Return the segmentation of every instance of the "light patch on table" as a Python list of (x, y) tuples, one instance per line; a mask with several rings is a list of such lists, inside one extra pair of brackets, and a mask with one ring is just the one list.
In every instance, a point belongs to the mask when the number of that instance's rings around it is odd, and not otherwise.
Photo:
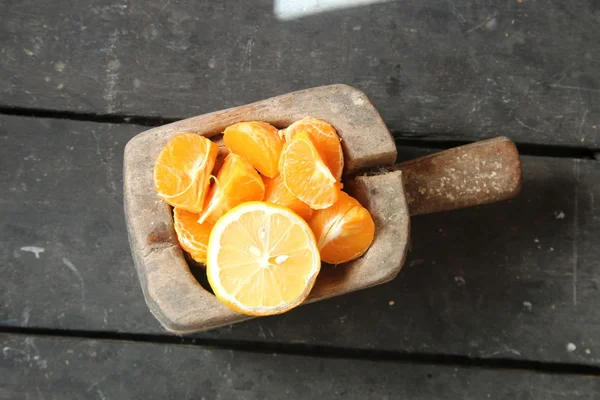
[(84, 281), (81, 274), (72, 262), (66, 258), (62, 258), (63, 263), (75, 276), (78, 279), (80, 288), (81, 298), (81, 307), (84, 312), (86, 307), (85, 302), (85, 290), (86, 292)]
[(30, 252), (34, 254), (36, 259), (39, 259), (40, 257), (40, 253), (44, 252), (46, 248), (34, 246), (23, 246), (25, 247), (21, 247), (20, 250), (26, 252)]
[(117, 91), (119, 76), (119, 70), (121, 66), (121, 62), (117, 57), (117, 46), (119, 42), (119, 34), (118, 30), (114, 30), (109, 36), (108, 45), (107, 44), (106, 54), (108, 61), (106, 69), (106, 85), (105, 85), (103, 97), (106, 101), (106, 111), (109, 113), (113, 113), (116, 108)]
[(290, 20), (299, 18), (310, 15), (341, 9), (367, 5), (371, 4), (388, 2), (392, 0), (274, 0), (274, 13), (276, 18), (280, 20)]

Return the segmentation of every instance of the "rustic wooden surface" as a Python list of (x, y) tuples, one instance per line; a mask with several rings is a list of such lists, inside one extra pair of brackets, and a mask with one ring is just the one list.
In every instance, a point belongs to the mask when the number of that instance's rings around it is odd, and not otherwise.
[(408, 398), (417, 400), (458, 398), (467, 400), (494, 399), (594, 399), (600, 389), (600, 380), (589, 376), (574, 376), (516, 371), (502, 371), (379, 361), (309, 357), (293, 355), (250, 353), (189, 346), (75, 339), (0, 335), (0, 398), (5, 399), (156, 399), (279, 399), (361, 399), (370, 398), (385, 399)]
[[(284, 20), (275, 15), (280, 0), (258, 0), (248, 7), (246, 2), (105, 0), (47, 2), (0, 2), (0, 288), (0, 399), (67, 398), (129, 399), (144, 398), (333, 398), (596, 399), (600, 390), (600, 249), (600, 212), (595, 204), (600, 190), (600, 128), (600, 5), (597, 1), (515, 0), (500, 2), (473, 0), (393, 1)], [(513, 201), (411, 218), (411, 244), (406, 264), (398, 277), (385, 285), (302, 307), (282, 316), (258, 319), (184, 338), (168, 334), (148, 311), (131, 258), (124, 221), (122, 178), (124, 144), (135, 134), (162, 123), (248, 103), (287, 92), (332, 83), (346, 83), (365, 91), (397, 138), (399, 161), (465, 142), (504, 135), (516, 142), (523, 155), (523, 190)]]
[(391, 129), (409, 136), (469, 140), (504, 135), (519, 142), (599, 148), (600, 142), (600, 43), (599, 39), (600, 7), (597, 1), (539, 0), (508, 1), (454, 0), (409, 0), (358, 7), (290, 20), (276, 19), (273, 0), (254, 1), (250, 8), (245, 1), (212, 2), (207, 0), (188, 2), (152, 0), (92, 0), (81, 2), (2, 2), (0, 6), (2, 49), (0, 104), (3, 108), (23, 108), (79, 112), (94, 115), (118, 114), (183, 118), (250, 102), (295, 90), (333, 83), (348, 83), (365, 91), (373, 100)]
[[(600, 235), (599, 210), (594, 201), (600, 196), (600, 169), (595, 161), (523, 156), (523, 191), (512, 201), (450, 212), (412, 218), (412, 244), (405, 267), (394, 281), (372, 289), (302, 307), (284, 315), (255, 320), (199, 335), (204, 340), (312, 345), (488, 358), (571, 362), (600, 366), (599, 328), (597, 306), (600, 301), (597, 239)], [(166, 334), (147, 309), (129, 252), (123, 215), (121, 170), (124, 143), (145, 128), (132, 125), (99, 124), (61, 120), (4, 116), (0, 120), (0, 140), (6, 156), (0, 157), (1, 185), (6, 188), (0, 211), (0, 267), (3, 278), (0, 282), (0, 320), (1, 326), (143, 334)], [(423, 154), (418, 149), (400, 148), (402, 159)], [(38, 258), (25, 248), (31, 246), (45, 248)]]

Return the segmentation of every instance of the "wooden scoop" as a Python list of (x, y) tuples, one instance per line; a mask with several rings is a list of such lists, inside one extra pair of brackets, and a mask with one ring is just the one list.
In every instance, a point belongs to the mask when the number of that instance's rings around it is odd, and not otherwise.
[(521, 186), (521, 166), (517, 149), (511, 141), (503, 137), (477, 142), (395, 165), (397, 154), (394, 140), (377, 111), (363, 92), (345, 85), (331, 85), (291, 93), (246, 105), (190, 118), (140, 133), (126, 145), (124, 157), (124, 205), (131, 250), (147, 304), (153, 314), (167, 330), (180, 334), (203, 331), (252, 318), (229, 309), (195, 280), (180, 248), (174, 230), (171, 208), (156, 196), (153, 184), (153, 168), (156, 157), (167, 142), (179, 132), (193, 132), (210, 137), (218, 136), (227, 126), (241, 121), (258, 120), (268, 122), (281, 129), (304, 117), (311, 116), (325, 120), (334, 126), (341, 138), (345, 157), (345, 189), (371, 211), (376, 227), (376, 236), (369, 250), (359, 259), (337, 266), (324, 265), (315, 285), (305, 304), (384, 283), (396, 277), (403, 265), (409, 242), (410, 216), (466, 207), (508, 199), (517, 195)]

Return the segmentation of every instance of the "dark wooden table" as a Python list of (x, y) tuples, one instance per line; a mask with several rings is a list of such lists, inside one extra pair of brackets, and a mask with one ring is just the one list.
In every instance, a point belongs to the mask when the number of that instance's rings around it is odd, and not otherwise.
[[(285, 19), (280, 1), (155, 1), (0, 1), (0, 399), (215, 399), (400, 398), (423, 399), (600, 399), (600, 207), (594, 203), (600, 196), (600, 5), (598, 1), (536, 0), (485, 1), (445, 0), (386, 2)], [(517, 143), (522, 155), (524, 182), (522, 193), (512, 201), (412, 219), (412, 246), (407, 263), (397, 279), (385, 285), (303, 307), (286, 314), (183, 337), (167, 334), (147, 310), (131, 259), (123, 217), (122, 159), (125, 142), (147, 127), (296, 90), (331, 83), (346, 83), (366, 91), (397, 138), (401, 160), (435, 150), (504, 134)]]

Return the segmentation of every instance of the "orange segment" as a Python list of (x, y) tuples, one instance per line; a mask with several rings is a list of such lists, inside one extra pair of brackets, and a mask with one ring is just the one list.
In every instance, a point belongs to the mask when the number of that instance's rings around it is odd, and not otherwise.
[(372, 243), (374, 238), (375, 225), (370, 213), (355, 199), (344, 192), (340, 192), (338, 201), (332, 206), (326, 209), (315, 211), (308, 222), (316, 237), (322, 260), (332, 264), (338, 264), (353, 260), (363, 255)]
[(205, 223), (202, 224), (198, 223), (198, 214), (177, 208), (173, 209), (174, 226), (180, 246), (189, 253), (194, 260), (201, 263), (205, 263), (208, 243), (213, 224)]
[(329, 207), (337, 201), (341, 186), (325, 164), (307, 132), (299, 132), (283, 148), (279, 162), (279, 168), (285, 187), (296, 197), (314, 209), (321, 209)]
[(207, 255), (207, 274), (210, 285), (219, 300), (234, 310), (245, 314), (261, 316), (277, 314), (287, 311), (300, 304), (308, 295), (313, 286), (320, 269), (320, 258), (314, 235), (305, 221), (286, 207), (264, 202), (246, 202), (234, 208), (220, 218), (215, 225), (210, 236)]
[(277, 175), (275, 178), (262, 177), (265, 185), (265, 194), (263, 199), (264, 201), (288, 207), (306, 220), (312, 215), (312, 210), (309, 205), (301, 201), (288, 190), (285, 186), (281, 175)]
[(226, 156), (223, 164), (207, 197), (207, 204), (205, 208), (200, 214), (198, 222), (203, 223), (207, 221), (213, 225), (224, 214), (232, 208), (244, 202), (262, 200), (265, 192), (265, 186), (259, 174), (244, 157), (231, 153)]
[(307, 117), (295, 122), (283, 131), (286, 142), (292, 140), (297, 133), (304, 131), (309, 134), (321, 156), (337, 181), (341, 180), (344, 164), (343, 152), (339, 137), (334, 127), (330, 124), (322, 120), (312, 117)]
[(202, 210), (209, 185), (209, 178), (214, 165), (218, 150), (218, 146), (207, 138), (193, 133), (182, 133), (172, 138), (162, 150), (156, 161), (154, 171), (154, 184), (159, 197), (172, 206), (198, 213)]
[(231, 152), (242, 156), (249, 160), (252, 165), (262, 174), (268, 177), (274, 177), (278, 172), (278, 162), (283, 144), (276, 128), (266, 122), (252, 121), (238, 123), (230, 126), (225, 129), (223, 139), (226, 146)]

